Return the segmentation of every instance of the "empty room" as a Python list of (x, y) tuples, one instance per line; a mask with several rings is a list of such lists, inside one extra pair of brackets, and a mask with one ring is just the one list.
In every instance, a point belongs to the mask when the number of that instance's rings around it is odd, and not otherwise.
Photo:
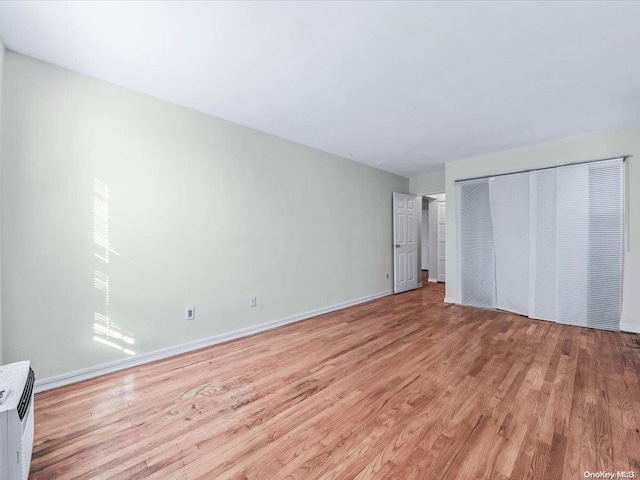
[(640, 159), (640, 1), (553, 1), (1, 1), (0, 10), (0, 480), (55, 479), (620, 479), (640, 476)]

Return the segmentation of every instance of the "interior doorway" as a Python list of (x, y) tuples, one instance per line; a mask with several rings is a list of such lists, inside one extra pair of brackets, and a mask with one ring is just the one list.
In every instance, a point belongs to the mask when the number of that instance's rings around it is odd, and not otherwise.
[(423, 200), (421, 232), (421, 265), (423, 272), (423, 277), (427, 276), (427, 281), (433, 283), (446, 281), (446, 195), (442, 193), (440, 194), (431, 194), (422, 196)]
[(424, 272), (428, 272), (429, 268), (429, 222), (428, 199), (422, 197), (422, 205), (421, 228), (422, 232), (421, 239), (421, 270)]

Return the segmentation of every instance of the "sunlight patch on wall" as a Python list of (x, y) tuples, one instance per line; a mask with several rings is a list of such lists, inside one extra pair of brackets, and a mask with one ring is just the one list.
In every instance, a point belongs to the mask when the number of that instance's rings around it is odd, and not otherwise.
[(109, 200), (108, 187), (97, 179), (94, 179), (94, 227), (93, 234), (94, 242), (100, 249), (100, 251), (93, 254), (107, 265), (109, 262), (110, 245), (109, 243)]
[(136, 355), (129, 347), (135, 343), (133, 334), (125, 330), (111, 319), (110, 313), (111, 301), (110, 278), (107, 272), (110, 267), (112, 253), (120, 257), (112, 248), (109, 237), (109, 206), (110, 198), (108, 186), (97, 179), (94, 179), (94, 196), (93, 201), (94, 211), (93, 238), (96, 249), (94, 253), (95, 261), (99, 266), (94, 271), (94, 288), (98, 296), (99, 311), (94, 312), (93, 340), (101, 344), (119, 350), (128, 355)]

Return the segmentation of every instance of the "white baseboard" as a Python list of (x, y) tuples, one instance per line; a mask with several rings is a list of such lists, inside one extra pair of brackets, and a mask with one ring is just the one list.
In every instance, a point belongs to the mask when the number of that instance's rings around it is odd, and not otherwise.
[(417, 287), (420, 288), (423, 286), (423, 283), (421, 282), (417, 284)]
[(445, 297), (444, 302), (449, 304), (453, 304), (457, 303), (456, 300), (450, 297)]
[(390, 290), (317, 309), (288, 317), (249, 327), (162, 349), (146, 353), (104, 364), (36, 381), (34, 387), (34, 392), (37, 393), (67, 385), (144, 364), (236, 339), (273, 329), (282, 326), (311, 318), (320, 315), (377, 299), (391, 294), (394, 292)]
[(621, 323), (620, 326), (620, 330), (622, 331), (640, 334), (640, 325), (636, 325), (625, 323)]
[(435, 278), (428, 278), (428, 282), (433, 283), (437, 283), (437, 279)]

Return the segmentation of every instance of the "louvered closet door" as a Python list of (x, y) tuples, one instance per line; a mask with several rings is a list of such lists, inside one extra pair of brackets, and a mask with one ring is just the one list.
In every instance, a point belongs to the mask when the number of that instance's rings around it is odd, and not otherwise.
[(494, 239), (496, 280), (496, 306), (500, 309), (525, 315), (529, 315), (529, 211), (529, 173), (520, 173), (491, 178), (489, 182), (491, 213)]
[(497, 308), (547, 320), (573, 325), (611, 330), (619, 330), (621, 302), (623, 257), (623, 159), (615, 159), (500, 176), (456, 183), (457, 253), (459, 303), (467, 305)]
[(621, 313), (624, 227), (623, 219), (624, 209), (623, 171), (624, 165), (621, 159), (606, 163), (594, 163), (589, 165), (590, 214), (589, 227), (588, 255), (590, 259), (588, 289), (588, 318), (587, 323), (589, 327), (613, 330), (619, 330)]
[(623, 164), (621, 159), (557, 168), (557, 292), (558, 298), (557, 321), (561, 323), (610, 330), (618, 330), (621, 304), (622, 274), (623, 208)]
[(456, 183), (456, 215), (458, 238), (456, 245), (457, 251), (457, 273), (460, 303), (467, 305), (490, 308), (496, 308), (495, 261), (492, 222), (488, 179)]
[(581, 326), (587, 326), (588, 267), (589, 263), (588, 251), (589, 206), (588, 169), (586, 164), (557, 168), (557, 322)]
[(530, 172), (529, 201), (529, 226), (529, 317), (536, 319), (555, 321), (557, 317), (557, 277), (556, 226), (557, 220), (556, 209), (556, 168)]

